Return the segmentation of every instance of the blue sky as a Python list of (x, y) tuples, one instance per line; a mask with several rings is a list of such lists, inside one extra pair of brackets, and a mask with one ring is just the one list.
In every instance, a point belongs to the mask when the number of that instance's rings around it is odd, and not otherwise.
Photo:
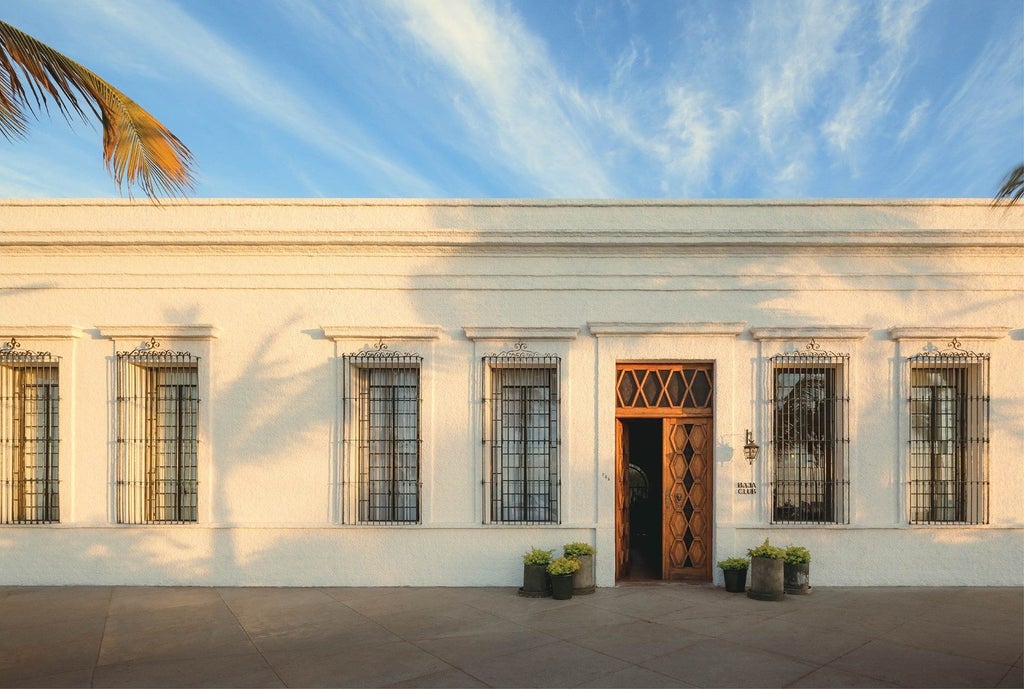
[[(991, 197), (1005, 172), (1024, 161), (1024, 3), (1019, 0), (857, 0), (674, 0), (3, 0), (0, 18), (48, 43), (106, 78), (158, 117), (190, 147), (197, 159), (197, 197), (386, 197), (725, 198)], [(0, 195), (4, 197), (113, 197), (118, 192), (103, 170), (98, 124), (65, 125), (60, 115), (35, 123), (27, 140), (0, 143)]]

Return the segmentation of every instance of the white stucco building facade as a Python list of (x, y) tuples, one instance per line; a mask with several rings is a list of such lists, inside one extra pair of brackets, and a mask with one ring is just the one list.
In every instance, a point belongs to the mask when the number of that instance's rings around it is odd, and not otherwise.
[[(808, 546), (814, 585), (1024, 585), (1024, 208), (993, 208), (981, 200), (849, 201), (830, 202), (203, 200), (163, 202), (4, 201), (0, 220), (0, 584), (385, 585), (520, 585), (522, 552), (581, 540), (596, 545), (598, 586), (640, 576), (721, 582), (715, 562), (764, 541)], [(745, 459), (748, 430), (759, 456)]]

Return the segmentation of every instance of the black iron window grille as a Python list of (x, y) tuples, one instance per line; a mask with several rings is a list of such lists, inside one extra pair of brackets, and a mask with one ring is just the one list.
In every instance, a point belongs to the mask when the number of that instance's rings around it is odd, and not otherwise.
[(484, 483), (485, 504), (489, 501), (488, 521), (495, 523), (559, 523), (559, 497), (560, 487), (559, 464), (559, 380), (560, 358), (556, 356), (541, 356), (527, 350), (525, 344), (519, 343), (511, 350), (483, 357), (485, 384), (483, 441), (486, 464)]
[(849, 442), (848, 393), (849, 355), (825, 351), (812, 339), (804, 350), (779, 354), (770, 359), (769, 403), (770, 407), (772, 475), (772, 523), (839, 524), (849, 523), (849, 478), (848, 456)]
[(188, 523), (197, 521), (198, 485), (198, 468), (199, 358), (188, 352), (160, 349), (160, 343), (152, 339), (133, 350), (117, 352), (116, 383), (117, 416), (116, 509), (117, 522), (127, 524)]
[(15, 338), (0, 345), (0, 523), (59, 523), (58, 438), (59, 384), (59, 359), (46, 352), (23, 350)]
[(374, 350), (353, 353), (342, 357), (343, 412), (347, 420), (344, 432), (344, 461), (352, 463), (343, 473), (343, 499), (350, 509), (344, 511), (344, 523), (392, 524), (418, 523), (420, 519), (421, 469), (421, 411), (420, 372), (423, 358), (415, 354), (391, 352), (381, 340)]
[(930, 351), (909, 358), (909, 414), (910, 418), (909, 457), (910, 522), (916, 524), (960, 523), (965, 524), (988, 524), (989, 356), (964, 350), (958, 340), (953, 339), (946, 351)]

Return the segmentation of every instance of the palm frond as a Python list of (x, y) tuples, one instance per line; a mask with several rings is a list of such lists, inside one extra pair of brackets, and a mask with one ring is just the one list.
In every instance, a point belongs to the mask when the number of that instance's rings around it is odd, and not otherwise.
[(105, 164), (119, 190), (131, 196), (132, 188), (138, 185), (148, 197), (184, 194), (194, 187), (191, 152), (178, 138), (148, 112), (117, 89), (83, 66), (14, 27), (0, 21), (0, 130), (8, 139), (24, 135), (29, 116), (48, 109), (51, 101), (66, 119), (75, 116), (87, 119), (87, 110), (101, 121), (103, 132), (103, 156)]
[(1024, 165), (1020, 165), (1008, 173), (1004, 179), (1002, 184), (995, 197), (993, 203), (997, 204), (1002, 201), (1006, 200), (1009, 205), (1015, 205), (1024, 195)]

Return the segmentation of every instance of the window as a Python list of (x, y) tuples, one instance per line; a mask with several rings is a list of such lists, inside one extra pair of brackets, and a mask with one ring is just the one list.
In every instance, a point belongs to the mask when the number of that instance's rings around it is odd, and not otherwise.
[(848, 477), (847, 454), (849, 439), (847, 418), (848, 356), (822, 351), (812, 339), (808, 353), (794, 352), (772, 357), (769, 401), (772, 432), (772, 522), (777, 523), (848, 523)]
[(21, 344), (13, 338), (0, 348), (0, 523), (36, 523), (59, 522), (58, 459), (58, 412), (59, 408), (58, 359), (48, 353), (20, 350)]
[(514, 352), (484, 357), (485, 383), (489, 396), (484, 400), (485, 416), (484, 440), (487, 465), (485, 486), (490, 505), (489, 521), (503, 523), (559, 523), (559, 357), (537, 357), (526, 351), (521, 343)]
[(190, 353), (160, 350), (158, 341), (152, 341), (129, 352), (117, 352), (117, 523), (185, 523), (197, 521), (198, 469), (199, 359)]
[(909, 409), (910, 421), (910, 523), (951, 523), (984, 524), (988, 522), (987, 505), (988, 490), (987, 467), (988, 425), (988, 356), (961, 351), (958, 347), (952, 352), (923, 354), (909, 359), (910, 387)]
[(345, 431), (345, 458), (349, 463), (346, 474), (350, 479), (345, 493), (354, 509), (347, 514), (347, 522), (383, 524), (396, 523), (416, 523), (420, 521), (420, 405), (420, 370), (422, 357), (410, 354), (392, 354), (382, 344), (377, 351), (357, 353), (343, 357), (343, 382), (345, 414), (348, 421)]

